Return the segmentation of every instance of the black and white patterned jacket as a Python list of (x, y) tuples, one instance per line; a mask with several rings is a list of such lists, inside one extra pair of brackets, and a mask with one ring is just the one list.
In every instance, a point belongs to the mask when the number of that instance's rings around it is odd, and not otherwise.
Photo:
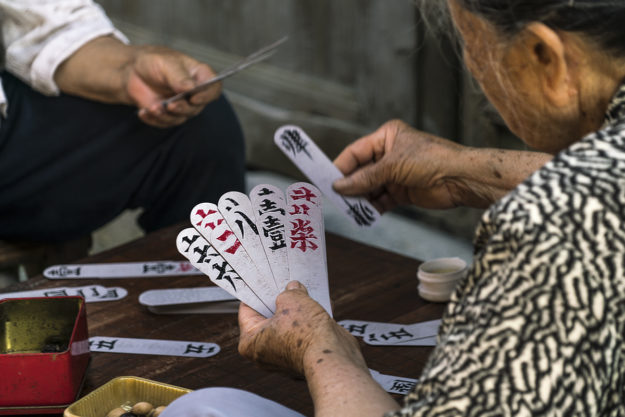
[(561, 153), (486, 212), (477, 230), (475, 263), (449, 303), (439, 334), (439, 344), (434, 350), (415, 390), (405, 397), (404, 410), (390, 415), (404, 416), (625, 416), (625, 84), (612, 100), (603, 129), (588, 136)]

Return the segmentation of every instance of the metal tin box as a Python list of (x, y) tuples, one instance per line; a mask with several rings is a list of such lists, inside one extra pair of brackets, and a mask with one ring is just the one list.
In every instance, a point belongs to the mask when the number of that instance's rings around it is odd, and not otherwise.
[(0, 414), (20, 414), (60, 412), (77, 398), (89, 361), (88, 333), (84, 298), (75, 296), (69, 297), (30, 298), (0, 300), (0, 367), (2, 376), (0, 380)]
[(169, 405), (172, 401), (181, 396), (192, 391), (187, 389), (150, 380), (136, 377), (123, 376), (113, 379), (79, 400), (64, 411), (64, 417), (105, 417), (109, 411), (122, 406), (129, 405), (144, 401), (148, 402), (155, 407)]

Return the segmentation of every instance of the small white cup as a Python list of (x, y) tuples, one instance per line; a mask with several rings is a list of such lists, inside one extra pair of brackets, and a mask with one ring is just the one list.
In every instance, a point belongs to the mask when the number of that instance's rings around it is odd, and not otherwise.
[(463, 260), (459, 258), (439, 258), (422, 263), (419, 267), (417, 274), (419, 282), (418, 288), (420, 296), (428, 301), (437, 302), (445, 302), (449, 300), (455, 288), (458, 281), (463, 277), (467, 270), (467, 263)]

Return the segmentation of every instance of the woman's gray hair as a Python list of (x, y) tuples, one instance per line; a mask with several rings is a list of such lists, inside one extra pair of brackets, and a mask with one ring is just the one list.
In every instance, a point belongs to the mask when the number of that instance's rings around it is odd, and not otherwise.
[[(581, 33), (587, 36), (608, 52), (625, 57), (625, 1), (621, 0), (453, 0), (466, 9), (481, 16), (489, 21), (505, 34), (514, 35), (529, 23), (534, 22), (541, 22), (553, 29)], [(430, 0), (430, 3), (446, 3), (446, 1)]]

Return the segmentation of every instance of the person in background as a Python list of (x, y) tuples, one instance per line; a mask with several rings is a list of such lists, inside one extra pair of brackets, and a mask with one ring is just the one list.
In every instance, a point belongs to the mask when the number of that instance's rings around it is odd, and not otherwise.
[(175, 50), (152, 45), (134, 46), (114, 27), (99, 5), (90, 0), (0, 0), (0, 19), (3, 53), (2, 87), (0, 97), (0, 239), (57, 242), (83, 237), (112, 219), (126, 208), (144, 208), (138, 224), (147, 232), (184, 220), (196, 202), (215, 200), (223, 193), (244, 188), (244, 141), (238, 119), (217, 85), (163, 107), (161, 101), (213, 77), (215, 73), (209, 66)]
[(240, 353), (264, 366), (306, 376), (317, 416), (625, 416), (625, 116), (625, 1), (581, 0), (447, 0), (452, 19), (462, 39), (465, 63), (512, 131), (540, 153), (521, 153), (467, 148), (415, 130), (395, 120), (347, 147), (334, 162), (347, 177), (335, 183), (335, 189), (347, 195), (368, 194), (383, 210), (407, 203), (440, 208), (462, 205), (489, 206), (476, 230), (474, 262), (466, 277), (459, 283), (444, 315), (436, 345), (414, 389), (399, 406), (372, 378), (355, 339), (335, 323), (296, 280), (277, 298), (275, 316), (267, 320), (243, 304), (239, 310)]

